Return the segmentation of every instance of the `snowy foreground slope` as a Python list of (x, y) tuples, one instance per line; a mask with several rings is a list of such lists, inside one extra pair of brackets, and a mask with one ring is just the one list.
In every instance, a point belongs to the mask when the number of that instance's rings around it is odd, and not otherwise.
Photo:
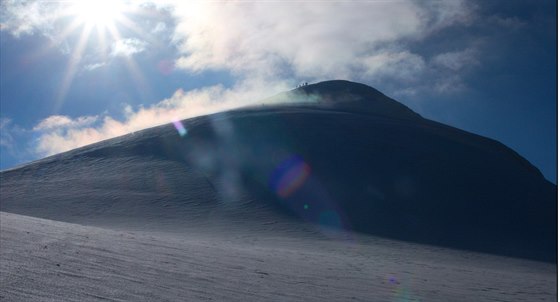
[(253, 236), (238, 234), (234, 236), (156, 233), (137, 231), (118, 231), (52, 221), (5, 213), (0, 213), (2, 260), (0, 267), (0, 299), (8, 301), (90, 301), (98, 300), (121, 301), (392, 301), (556, 301), (556, 266), (540, 262), (443, 249), (408, 243), (358, 236), (352, 239), (331, 240), (259, 232)]
[(194, 118), (141, 131), (53, 156), (24, 166), (0, 172), (0, 243), (1, 279), (0, 296), (17, 299), (65, 297), (69, 299), (98, 298), (143, 300), (178, 299), (298, 300), (353, 300), (391, 301), (401, 291), (421, 301), (478, 301), (483, 300), (522, 301), (553, 301), (556, 297), (557, 187), (544, 179), (540, 171), (512, 150), (495, 141), (425, 119), (403, 105), (365, 85), (343, 81), (327, 81), (280, 94), (262, 102), (286, 102), (282, 105), (247, 108)]

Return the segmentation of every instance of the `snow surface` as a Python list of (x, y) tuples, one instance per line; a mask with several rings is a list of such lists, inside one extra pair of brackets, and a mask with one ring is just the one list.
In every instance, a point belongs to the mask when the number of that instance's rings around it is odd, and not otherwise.
[(432, 247), (370, 237), (356, 236), (352, 239), (323, 239), (277, 234), (258, 233), (248, 237), (245, 232), (215, 233), (211, 236), (187, 233), (182, 234), (113, 230), (52, 221), (1, 212), (0, 217), (0, 239), (2, 255), (0, 266), (0, 299), (7, 301), (125, 301), (394, 301), (556, 301), (556, 266), (544, 263)]

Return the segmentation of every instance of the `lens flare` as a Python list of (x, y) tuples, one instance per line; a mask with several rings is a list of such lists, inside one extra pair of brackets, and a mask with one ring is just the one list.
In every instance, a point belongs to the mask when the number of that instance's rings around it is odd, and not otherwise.
[(285, 198), (290, 196), (302, 186), (308, 178), (311, 172), (310, 166), (306, 163), (303, 160), (300, 156), (295, 155), (285, 160), (276, 167), (269, 179), (269, 187), (279, 196)]
[(187, 135), (188, 131), (184, 126), (180, 120), (176, 119), (175, 118), (172, 122), (178, 132), (181, 137), (183, 137)]
[(319, 223), (322, 225), (328, 226), (332, 228), (338, 229), (342, 229), (342, 221), (340, 215), (336, 212), (332, 210), (328, 210), (320, 213), (319, 218)]
[(397, 278), (393, 276), (392, 275), (389, 279), (390, 284), (393, 286), (393, 300), (391, 301), (400, 302), (405, 302), (403, 301), (412, 302), (418, 302), (421, 300), (420, 299), (412, 295), (411, 291), (407, 288), (405, 288)]

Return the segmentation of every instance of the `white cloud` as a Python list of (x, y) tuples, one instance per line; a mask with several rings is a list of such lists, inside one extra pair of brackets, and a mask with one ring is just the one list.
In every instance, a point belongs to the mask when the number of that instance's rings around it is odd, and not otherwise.
[(97, 63), (89, 64), (84, 66), (84, 70), (88, 71), (92, 71), (101, 67), (105, 66), (107, 64), (103, 62), (99, 63)]
[(43, 120), (39, 123), (33, 128), (34, 131), (38, 131), (58, 129), (67, 128), (74, 128), (86, 126), (90, 125), (94, 123), (98, 120), (98, 116), (90, 116), (80, 117), (76, 119), (71, 119), (70, 117), (62, 115), (53, 115)]
[(143, 52), (147, 46), (147, 42), (137, 39), (133, 38), (124, 39), (118, 40), (113, 44), (112, 49), (111, 56), (122, 56), (126, 57), (138, 53)]
[(0, 2), (0, 16), (2, 20), (2, 30), (6, 30), (10, 32), (15, 36), (19, 36), (23, 34), (32, 34), (37, 31), (44, 33), (44, 34), (53, 29), (54, 21), (60, 17), (60, 4), (56, 1), (46, 1), (42, 2), (38, 1), (28, 1), (7, 0)]
[[(406, 77), (405, 72), (395, 72), (402, 67), (424, 68), (423, 57), (406, 49), (406, 42), (416, 39), (450, 24), (468, 19), (468, 9), (463, 2), (450, 0), (425, 3), (417, 1), (331, 2), (321, 5), (314, 2), (292, 3), (267, 2), (233, 3), (222, 5), (186, 2), (176, 4), (174, 12), (177, 22), (174, 38), (181, 53), (176, 66), (191, 71), (200, 71), (208, 69), (226, 69), (243, 76), (277, 77), (283, 73), (310, 79), (340, 78), (359, 79), (367, 76)], [(375, 62), (384, 58), (389, 60)]]
[[(144, 23), (145, 14), (127, 16), (135, 26), (135, 31), (144, 33), (141, 39), (131, 38), (114, 41), (109, 54), (114, 57), (133, 55), (145, 51), (149, 44), (159, 49), (166, 43), (157, 39), (161, 32), (172, 32), (174, 45), (166, 45), (177, 50), (175, 67), (196, 73), (208, 70), (223, 70), (230, 71), (241, 79), (260, 78), (270, 80), (301, 79), (309, 81), (338, 78), (367, 82), (384, 79), (401, 81), (407, 85), (412, 85), (409, 79), (429, 71), (432, 63), (444, 63), (445, 57), (435, 60), (427, 60), (433, 55), (414, 52), (409, 45), (453, 25), (471, 23), (476, 9), (472, 3), (465, 0), (435, 0), (427, 1), (401, 0), (397, 1), (334, 1), (326, 3), (308, 2), (274, 2), (268, 1), (242, 2), (162, 1), (130, 2), (131, 6), (145, 10), (157, 11), (161, 17), (148, 18)], [(7, 0), (2, 3), (2, 30), (8, 30), (15, 34), (39, 32), (56, 37), (68, 28), (68, 24), (60, 24), (56, 29), (54, 20), (63, 19), (65, 2)], [(89, 64), (83, 70), (93, 70), (103, 65)], [(454, 71), (448, 63), (447, 73)]]
[(41, 121), (33, 129), (39, 135), (34, 148), (34, 153), (39, 156), (47, 156), (136, 131), (171, 122), (178, 118), (186, 118), (243, 106), (252, 105), (266, 97), (293, 87), (285, 82), (278, 82), (274, 84), (267, 83), (257, 80), (252, 80), (243, 82), (232, 88), (227, 89), (220, 85), (202, 88), (189, 91), (178, 90), (169, 98), (163, 100), (158, 103), (148, 107), (133, 108), (129, 106), (124, 108), (124, 120), (119, 120), (107, 115), (101, 117), (95, 116), (84, 116), (73, 119), (67, 116), (51, 116)]
[[(327, 79), (349, 79), (367, 83), (391, 80), (401, 85), (400, 90), (407, 94), (413, 94), (425, 88), (427, 77), (434, 91), (448, 91), (463, 87), (457, 71), (477, 62), (475, 47), (470, 47), (463, 51), (447, 51), (435, 56), (414, 51), (410, 45), (454, 24), (468, 24), (471, 20), (472, 8), (463, 0), (424, 1), (403, 0), (365, 2), (337, 1), (325, 3), (309, 2), (215, 2), (185, 1), (145, 4), (147, 8), (165, 9), (175, 20), (150, 20), (148, 28), (137, 28), (146, 34), (142, 39), (130, 38), (117, 40), (109, 47), (111, 57), (127, 57), (146, 51), (148, 46), (156, 48), (163, 46), (176, 47), (177, 57), (173, 67), (194, 73), (210, 70), (223, 70), (231, 72), (238, 81), (232, 88), (213, 86), (187, 92), (179, 90), (171, 97), (150, 106), (137, 108), (127, 107), (124, 120), (119, 120), (107, 115), (72, 118), (65, 116), (52, 116), (40, 122), (33, 130), (39, 133), (36, 148), (38, 154), (49, 155), (152, 126), (170, 122), (176, 117), (183, 118), (244, 105), (293, 86), (295, 79), (311, 82)], [(10, 7), (9, 18), (2, 18), (2, 30), (9, 30), (15, 33), (49, 32), (49, 16), (54, 15), (39, 1), (24, 5), (16, 1), (4, 1), (2, 5)], [(152, 37), (163, 31), (172, 33), (174, 45), (170, 46)], [(103, 63), (85, 65), (84, 70), (92, 70), (101, 67)], [(24, 16), (29, 8), (30, 19)]]

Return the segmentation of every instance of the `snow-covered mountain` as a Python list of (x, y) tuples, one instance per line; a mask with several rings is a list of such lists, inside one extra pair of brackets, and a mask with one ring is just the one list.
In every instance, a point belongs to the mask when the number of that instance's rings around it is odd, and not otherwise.
[(301, 234), (326, 234), (322, 226), (396, 239), (547, 261), (556, 261), (557, 223), (556, 186), (546, 180), (536, 168), (515, 152), (498, 142), (423, 118), (412, 110), (366, 85), (344, 81), (328, 81), (302, 87), (273, 97), (277, 101), (287, 101), (285, 105), (254, 107), (193, 118), (141, 131), (56, 155), (0, 173), (1, 211), (85, 225), (131, 229), (203, 232), (239, 230)]

